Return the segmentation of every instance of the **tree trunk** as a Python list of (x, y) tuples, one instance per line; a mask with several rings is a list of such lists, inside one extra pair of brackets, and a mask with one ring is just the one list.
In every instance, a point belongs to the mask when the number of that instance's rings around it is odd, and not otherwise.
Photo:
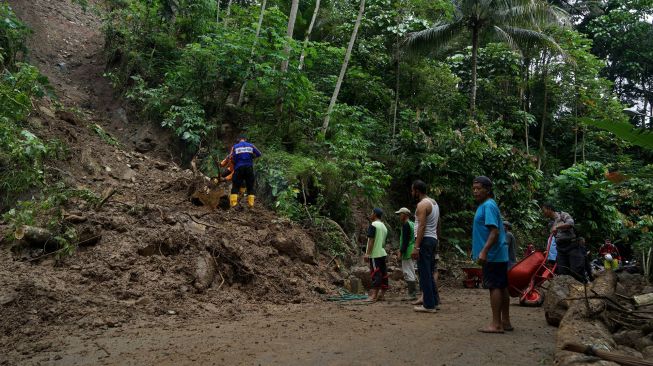
[(290, 12), (287, 29), (287, 42), (284, 48), (284, 59), (281, 65), (281, 70), (283, 73), (287, 72), (288, 67), (289, 63), (290, 51), (290, 42), (293, 38), (294, 30), (298, 8), (299, 0), (292, 0)]
[[(543, 93), (544, 91), (543, 99), (542, 114), (540, 130), (539, 143), (538, 169), (541, 169), (544, 155), (544, 146), (543, 146), (545, 122), (546, 122), (547, 112), (548, 93), (547, 82), (548, 66), (545, 59), (543, 67)], [(546, 59), (546, 53), (545, 56)]]
[(471, 75), (472, 83), (470, 97), (470, 116), (475, 119), (476, 111), (475, 112), (476, 105), (476, 100), (477, 78), (477, 62), (479, 39), (479, 29), (475, 26), (472, 31), (472, 66)]
[(396, 138), (396, 132), (397, 118), (399, 98), (399, 82), (400, 78), (399, 73), (400, 69), (399, 68), (399, 61), (397, 58), (395, 65), (395, 71), (396, 75), (395, 82), (395, 97), (393, 114), (393, 118), (392, 141), (392, 148), (394, 149), (396, 141), (395, 136)]
[(220, 11), (220, 0), (216, 0), (216, 5), (217, 9), (216, 14), (216, 23), (219, 23)]
[(227, 19), (230, 15), (230, 9), (232, 4), (232, 0), (229, 0), (227, 6), (226, 14), (225, 19)]
[(575, 82), (575, 105), (574, 109), (575, 119), (575, 126), (574, 130), (575, 134), (574, 147), (574, 165), (578, 164), (577, 163), (578, 147), (578, 127), (579, 129), (578, 122), (578, 102), (579, 96), (578, 87)]
[(250, 62), (250, 67), (248, 68), (247, 75), (241, 87), (237, 104), (238, 108), (241, 106), (244, 98), (246, 85), (252, 72), (253, 64), (253, 58), (255, 53), (255, 49), (257, 45), (261, 29), (267, 2), (267, 0), (263, 0), (257, 26), (255, 37), (252, 47), (250, 57), (249, 64)]
[(299, 65), (297, 69), (302, 70), (304, 63), (305, 53), (316, 19), (319, 12), (320, 6), (320, 0), (316, 0), (314, 10), (309, 26), (304, 40), (302, 49), (299, 60)]
[(585, 138), (587, 131), (587, 126), (584, 126), (582, 138), (582, 160), (584, 164), (586, 162), (585, 145)]
[(328, 107), (327, 111), (322, 128), (322, 133), (326, 134), (330, 120), (330, 116), (333, 110), (344, 78), (351, 55), (353, 48), (357, 35), (358, 30), (361, 22), (365, 7), (365, 0), (361, 0), (358, 14), (354, 28), (348, 45), (344, 59), (336, 85)]

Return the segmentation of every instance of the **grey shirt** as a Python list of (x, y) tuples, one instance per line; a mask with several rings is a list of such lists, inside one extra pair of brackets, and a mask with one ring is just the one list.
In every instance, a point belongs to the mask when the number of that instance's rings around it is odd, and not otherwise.
[(516, 239), (512, 233), (510, 232), (506, 232), (505, 236), (505, 240), (507, 244), (508, 248), (509, 257), (509, 261), (515, 263), (517, 262), (516, 257)]

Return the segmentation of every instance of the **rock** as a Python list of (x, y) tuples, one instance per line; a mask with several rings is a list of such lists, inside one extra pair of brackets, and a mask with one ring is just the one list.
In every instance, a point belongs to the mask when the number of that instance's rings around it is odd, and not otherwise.
[(642, 354), (643, 358), (649, 360), (653, 360), (653, 346), (648, 346), (642, 350)]
[(388, 270), (389, 276), (391, 280), (395, 281), (399, 281), (403, 279), (404, 277), (403, 272), (401, 268), (391, 267), (389, 267)]
[(134, 304), (137, 305), (147, 305), (151, 303), (151, 299), (148, 297), (142, 297), (137, 300), (136, 300)]
[(54, 112), (50, 109), (44, 106), (39, 106), (39, 108), (40, 112), (44, 114), (46, 116), (52, 118), (56, 118), (56, 116)]
[(366, 289), (371, 289), (372, 285), (371, 277), (369, 268), (366, 266), (358, 266), (351, 269), (351, 275), (355, 277), (361, 281), (362, 286)]
[(156, 143), (150, 138), (149, 137), (145, 137), (135, 143), (135, 150), (141, 153), (145, 153), (150, 151), (154, 149), (156, 147)]
[(67, 73), (68, 71), (67, 64), (63, 62), (59, 62), (61, 63), (57, 63), (57, 66), (62, 73)]
[(210, 287), (215, 277), (216, 271), (215, 261), (211, 255), (207, 252), (206, 252), (197, 258), (196, 262), (195, 273), (195, 277), (193, 285), (197, 290), (201, 292), (205, 290)]
[(548, 324), (557, 327), (564, 316), (569, 306), (569, 302), (566, 300), (569, 296), (572, 286), (576, 286), (579, 284), (572, 276), (561, 275), (563, 276), (557, 276), (548, 282), (548, 288), (546, 291), (544, 298), (544, 303), (545, 317)]
[(7, 291), (2, 293), (0, 293), (0, 305), (6, 305), (11, 303), (17, 299), (18, 295), (18, 293), (13, 290), (7, 289)]
[(347, 281), (349, 282), (350, 286), (350, 287), (349, 291), (353, 294), (358, 294), (364, 291), (363, 284), (360, 278), (354, 277), (356, 276), (351, 276)]
[(128, 124), (129, 122), (126, 111), (122, 108), (118, 108), (112, 112), (112, 117), (117, 120), (123, 123), (124, 124)]
[(620, 354), (634, 357), (642, 359), (644, 355), (640, 352), (632, 348), (626, 346), (618, 345), (615, 353), (619, 353)]
[(88, 224), (78, 226), (77, 230), (79, 246), (93, 246), (97, 244), (102, 238), (102, 233), (100, 227)]
[(43, 120), (37, 117), (29, 117), (27, 120), (28, 123), (30, 127), (37, 130), (42, 128), (43, 126)]
[(163, 171), (164, 170), (168, 168), (168, 164), (167, 164), (163, 162), (156, 161), (155, 164), (155, 168)]
[(641, 337), (643, 334), (638, 330), (621, 330), (613, 335), (614, 340), (617, 344), (626, 346), (630, 347), (634, 347), (637, 338)]
[(55, 112), (55, 114), (58, 118), (71, 124), (79, 126), (83, 125), (77, 116), (73, 113), (69, 111), (59, 110)]
[(123, 171), (121, 177), (120, 175), (120, 179), (127, 181), (134, 181), (137, 174), (135, 171), (128, 167)]
[(270, 244), (279, 251), (279, 253), (287, 255), (292, 258), (299, 258), (302, 262), (310, 264), (316, 264), (316, 257), (315, 259), (316, 252), (315, 243), (306, 236), (299, 237), (297, 236), (286, 236), (282, 233), (278, 232), (270, 239)]

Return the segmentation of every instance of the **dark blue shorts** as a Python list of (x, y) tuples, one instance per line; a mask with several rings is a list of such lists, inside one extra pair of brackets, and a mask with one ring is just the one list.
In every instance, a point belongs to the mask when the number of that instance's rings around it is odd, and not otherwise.
[(486, 262), (483, 266), (483, 287), (490, 289), (504, 289), (508, 287), (508, 262)]

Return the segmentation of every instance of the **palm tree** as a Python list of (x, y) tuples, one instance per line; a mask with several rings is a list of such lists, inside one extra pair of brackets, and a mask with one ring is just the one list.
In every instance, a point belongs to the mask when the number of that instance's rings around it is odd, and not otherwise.
[(568, 14), (559, 8), (548, 4), (541, 0), (452, 0), (456, 11), (452, 20), (436, 24), (431, 28), (409, 34), (405, 42), (405, 47), (412, 51), (439, 49), (463, 38), (471, 37), (472, 57), (470, 104), (470, 113), (474, 117), (476, 104), (477, 74), (477, 62), (478, 50), (481, 39), (494, 39), (505, 42), (515, 49), (519, 49), (519, 45), (528, 42), (545, 46), (562, 52), (560, 48), (552, 38), (542, 33), (541, 29), (547, 26), (560, 26), (568, 23)]

